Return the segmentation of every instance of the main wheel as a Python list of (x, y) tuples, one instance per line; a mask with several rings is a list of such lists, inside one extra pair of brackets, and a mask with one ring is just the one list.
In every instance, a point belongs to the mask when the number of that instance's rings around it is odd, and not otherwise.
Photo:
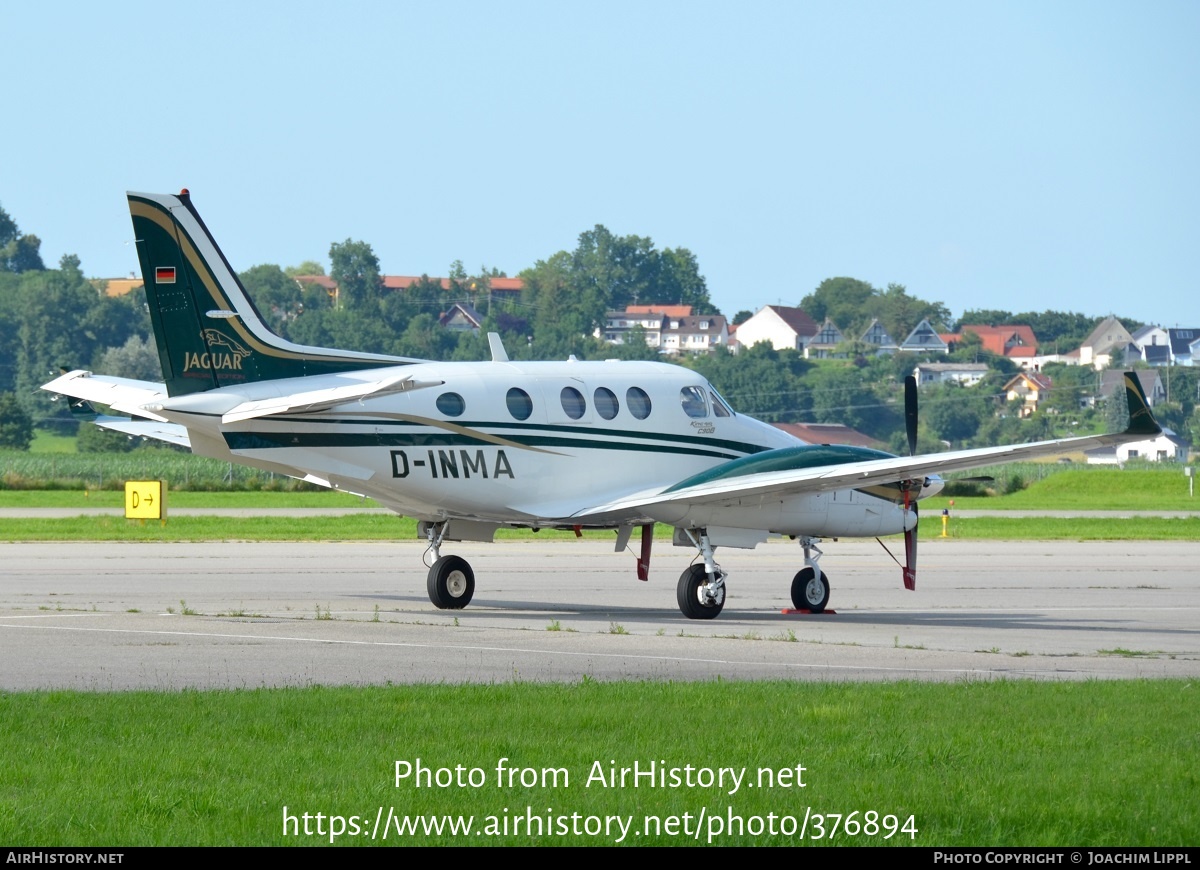
[(682, 614), (689, 619), (713, 619), (721, 612), (725, 599), (725, 588), (723, 583), (719, 585), (714, 594), (710, 595), (707, 589), (708, 576), (704, 564), (693, 564), (684, 571), (679, 580), (677, 587), (677, 599)]
[(807, 610), (813, 613), (820, 613), (825, 610), (830, 594), (830, 588), (827, 576), (822, 572), (818, 576), (816, 571), (811, 567), (806, 567), (798, 572), (793, 579), (791, 590), (791, 597), (796, 610)]
[(429, 570), (427, 578), (427, 589), (430, 600), (438, 609), (461, 609), (466, 607), (472, 599), (475, 585), (473, 571), (468, 562), (460, 556), (449, 555), (439, 558)]

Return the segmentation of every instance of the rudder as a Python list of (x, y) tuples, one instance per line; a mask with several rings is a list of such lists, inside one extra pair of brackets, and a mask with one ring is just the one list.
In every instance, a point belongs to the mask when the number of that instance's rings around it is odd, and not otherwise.
[(251, 382), (408, 364), (418, 360), (296, 345), (274, 334), (266, 325), (193, 206), (187, 189), (176, 195), (129, 193), (128, 198), (152, 325), (168, 395), (175, 396)]

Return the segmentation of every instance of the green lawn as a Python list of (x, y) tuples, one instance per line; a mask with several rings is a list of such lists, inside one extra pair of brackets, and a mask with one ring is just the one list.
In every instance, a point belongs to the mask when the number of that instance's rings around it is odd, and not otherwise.
[[(960, 510), (976, 509), (997, 510), (1144, 510), (1200, 511), (1200, 497), (1189, 496), (1188, 480), (1183, 473), (1183, 466), (1170, 466), (1164, 469), (1129, 468), (1125, 469), (1085, 468), (1058, 470), (1029, 484), (1028, 488), (1007, 495), (984, 497), (954, 497), (955, 507)], [(949, 498), (938, 497), (921, 502), (922, 510), (939, 510), (948, 506)]]
[(35, 453), (77, 453), (77, 440), (75, 436), (63, 436), (44, 429), (35, 429), (33, 439), (28, 452)]
[[(215, 507), (220, 508), (316, 508), (327, 507), (350, 508), (360, 507), (377, 508), (378, 504), (371, 500), (343, 493), (330, 491), (223, 491), (210, 492), (194, 491), (171, 491), (168, 483), (168, 515), (171, 506), (193, 508)], [(0, 507), (57, 508), (124, 507), (124, 491), (104, 490), (0, 490)]]
[[(0, 694), (0, 841), (11, 846), (255, 845), (370, 844), (376, 818), (454, 815), (472, 824), (471, 835), (421, 833), (374, 843), (604, 846), (622, 844), (1015, 846), (1190, 845), (1200, 829), (1200, 756), (1194, 683), (1185, 681), (890, 683), (598, 683), (459, 685), (110, 694), (69, 692)], [(662, 786), (619, 776), (635, 764), (670, 770)], [(740, 786), (701, 783), (702, 770), (743, 772)], [(542, 832), (529, 832), (529, 816), (543, 820)], [(303, 836), (305, 812), (313, 835)]]

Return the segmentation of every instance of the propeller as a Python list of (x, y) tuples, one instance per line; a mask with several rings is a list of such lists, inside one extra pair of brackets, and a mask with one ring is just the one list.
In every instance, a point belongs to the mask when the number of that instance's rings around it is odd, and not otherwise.
[[(924, 480), (902, 482), (905, 510), (911, 510), (917, 519), (912, 529), (904, 532), (906, 559), (902, 571), (903, 584), (907, 590), (915, 590), (917, 555), (917, 536), (919, 521), (917, 504), (912, 496), (914, 488), (918, 489), (924, 484)], [(915, 377), (911, 375), (905, 378), (904, 409), (907, 437), (910, 457), (916, 455), (917, 442), (918, 414), (917, 384)]]
[(910, 457), (916, 455), (917, 443), (918, 414), (917, 399), (917, 385), (915, 377), (910, 375), (905, 380), (904, 410), (908, 444)]

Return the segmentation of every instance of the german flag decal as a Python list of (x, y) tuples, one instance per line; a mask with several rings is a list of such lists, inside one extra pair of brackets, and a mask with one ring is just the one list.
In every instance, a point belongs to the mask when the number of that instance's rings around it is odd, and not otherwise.
[(156, 284), (174, 284), (176, 280), (176, 271), (175, 267), (156, 267), (155, 274), (155, 280)]

